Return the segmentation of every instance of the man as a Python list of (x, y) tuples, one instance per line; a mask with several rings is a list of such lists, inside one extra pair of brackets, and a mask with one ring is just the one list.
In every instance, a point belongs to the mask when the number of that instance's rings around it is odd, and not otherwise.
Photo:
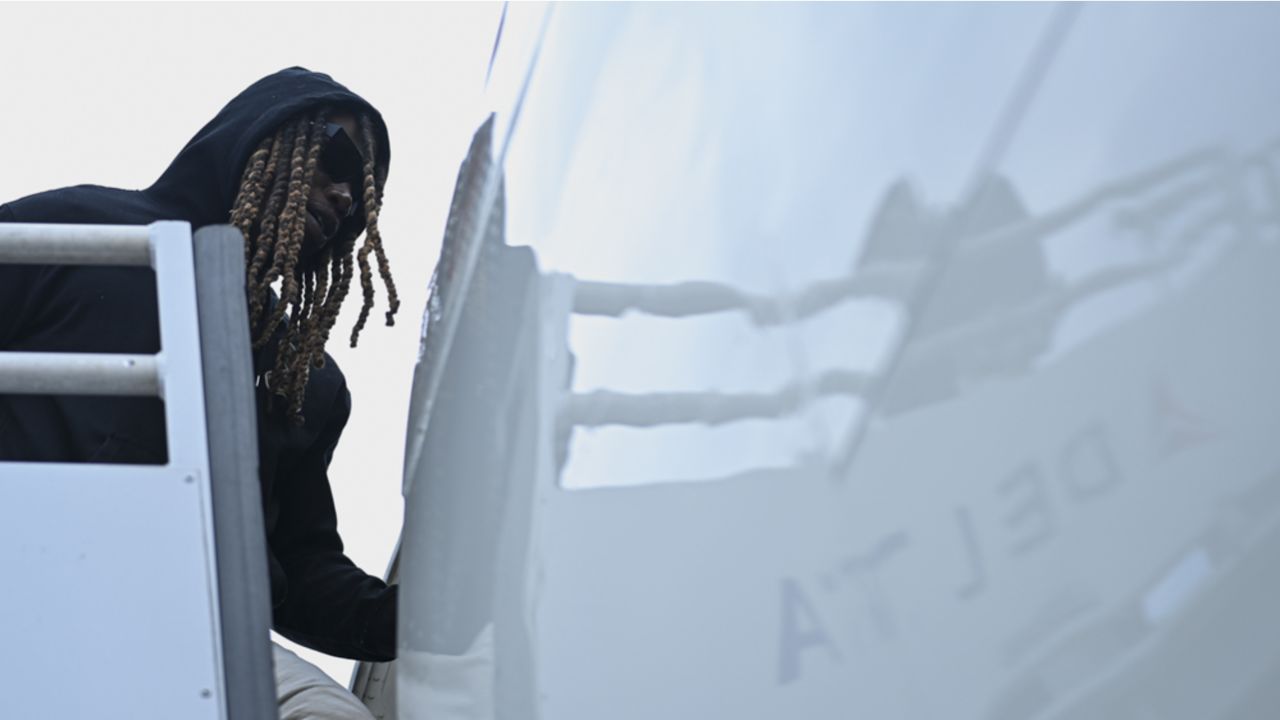
[[(229, 222), (238, 227), (246, 239), (248, 318), (253, 339), (260, 463), (275, 629), (296, 642), (326, 653), (354, 659), (385, 661), (395, 656), (396, 589), (356, 568), (343, 553), (326, 470), (351, 408), (343, 374), (323, 348), (358, 268), (364, 304), (349, 340), (354, 347), (374, 302), (371, 255), (387, 288), (389, 325), (399, 304), (376, 225), (391, 152), (385, 125), (374, 107), (325, 75), (293, 67), (262, 79), (238, 95), (188, 143), (154, 185), (140, 192), (84, 185), (40, 193), (0, 206), (0, 222), (144, 224), (159, 220), (186, 220), (194, 227)], [(0, 266), (0, 347), (5, 350), (152, 353), (159, 350), (155, 284), (147, 268)], [(124, 463), (164, 463), (167, 455), (162, 403), (156, 398), (0, 396), (0, 459)], [(275, 658), (282, 717), (370, 717), (359, 701), (316, 669), (276, 645)]]

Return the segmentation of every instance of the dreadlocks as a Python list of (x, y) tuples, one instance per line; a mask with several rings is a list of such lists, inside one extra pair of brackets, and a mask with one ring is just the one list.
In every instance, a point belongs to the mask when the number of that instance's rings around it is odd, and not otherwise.
[[(275, 134), (263, 140), (248, 159), (231, 213), (231, 222), (245, 236), (246, 282), (250, 326), (255, 350), (266, 344), (284, 322), (285, 328), (278, 344), (274, 367), (263, 378), (270, 390), (287, 401), (289, 417), (296, 423), (302, 422), (302, 402), (310, 369), (324, 367), (324, 347), (353, 277), (352, 253), (357, 238), (344, 238), (326, 250), (318, 263), (298, 264), (305, 234), (308, 200), (319, 159), (328, 139), (325, 128), (329, 111), (323, 109), (303, 114), (284, 123)], [(385, 180), (376, 172), (374, 123), (363, 114), (359, 116), (359, 143), (364, 156), (362, 199), (365, 225), (364, 243), (357, 253), (364, 303), (349, 339), (354, 348), (375, 300), (369, 256), (372, 252), (388, 294), (387, 325), (393, 325), (399, 301), (377, 225)], [(272, 285), (280, 283), (278, 302), (268, 314)]]

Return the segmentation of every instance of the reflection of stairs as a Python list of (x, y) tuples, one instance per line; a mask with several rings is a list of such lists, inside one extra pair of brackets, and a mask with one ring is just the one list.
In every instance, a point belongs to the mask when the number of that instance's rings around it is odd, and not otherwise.
[[(933, 242), (957, 243), (929, 301), (914, 324), (913, 344), (930, 350), (913, 353), (909, 348), (900, 369), (901, 377), (881, 402), (880, 415), (891, 415), (956, 396), (967, 372), (981, 366), (983, 373), (1022, 373), (1047, 346), (1049, 327), (1037, 323), (980, 344), (949, 345), (940, 352), (929, 341), (957, 328), (969, 326), (1014, 307), (1026, 306), (1052, 289), (1039, 238), (1010, 235), (993, 242), (992, 235), (1000, 229), (1026, 223), (1030, 216), (1012, 184), (1002, 176), (990, 176), (981, 183), (970, 204), (946, 216), (923, 207), (908, 184), (900, 181), (888, 191), (872, 222), (859, 265), (869, 268), (886, 261), (924, 265), (933, 251)], [(946, 229), (960, 226), (968, 231), (962, 236), (947, 235)]]
[[(863, 408), (829, 460), (832, 477), (844, 476), (856, 455), (869, 417), (885, 419), (948, 401), (988, 381), (1027, 374), (1051, 350), (1062, 319), (1075, 308), (1109, 291), (1183, 271), (1224, 217), (1220, 213), (1187, 227), (1174, 221), (1193, 200), (1198, 206), (1219, 202), (1262, 156), (1277, 152), (1269, 146), (1239, 157), (1219, 148), (1196, 151), (1097, 186), (1059, 206), (1031, 215), (1008, 179), (993, 175), (980, 184), (967, 206), (947, 213), (924, 205), (906, 180), (890, 186), (869, 224), (863, 248), (850, 270), (777, 296), (759, 294), (720, 282), (696, 281), (659, 285), (565, 279), (572, 287), (572, 314), (620, 317), (632, 312), (676, 319), (718, 313), (740, 313), (758, 329), (799, 323), (854, 300), (875, 299), (915, 312), (892, 349), (896, 359), (850, 383), (829, 383), (821, 376), (800, 379), (795, 386), (808, 389), (798, 401), (791, 385), (760, 393), (733, 394), (696, 392), (642, 395), (603, 391), (565, 395), (559, 410), (557, 437), (570, 437), (575, 427), (649, 427), (687, 423), (718, 425), (751, 418), (765, 419), (802, 411), (812, 402), (837, 395), (859, 399)], [(1061, 278), (1051, 274), (1044, 249), (1046, 239), (1096, 223), (1123, 232), (1115, 223), (1125, 213), (1170, 219), (1174, 226), (1140, 257), (1103, 266), (1082, 277)], [(929, 273), (943, 243), (950, 243), (944, 267)], [(1176, 442), (1192, 442), (1201, 436), (1184, 427)], [(1244, 207), (1241, 212), (1256, 222), (1258, 208)]]
[[(946, 214), (921, 204), (910, 184), (901, 180), (888, 189), (869, 226), (861, 254), (848, 274), (814, 282), (784, 297), (763, 296), (718, 282), (699, 281), (651, 285), (574, 280), (573, 313), (619, 318), (630, 311), (675, 319), (724, 312), (742, 312), (759, 328), (799, 322), (854, 299), (875, 298), (910, 307), (938, 242), (955, 243), (927, 304), (911, 323), (910, 342), (901, 348), (894, 381), (877, 397), (885, 377), (871, 375), (854, 392), (844, 387), (838, 394), (854, 394), (876, 404), (875, 414), (885, 417), (951, 399), (967, 386), (991, 377), (1026, 373), (1049, 346), (1057, 321), (1068, 309), (1087, 298), (1170, 269), (1184, 258), (1186, 247), (1176, 247), (1149, 260), (1106, 268), (1066, 285), (1049, 274), (1042, 240), (1078, 224), (1116, 204), (1133, 211), (1170, 212), (1162, 192), (1197, 177), (1202, 191), (1215, 192), (1227, 174), (1244, 165), (1225, 163), (1221, 151), (1199, 151), (1099, 186), (1060, 207), (1032, 216), (1009, 181), (995, 174), (983, 181), (967, 206)], [(734, 407), (752, 408), (738, 419), (760, 417), (758, 397), (735, 398), (689, 392), (677, 399), (706, 408), (706, 414), (666, 405), (655, 408), (652, 399), (600, 392), (568, 397), (561, 419), (565, 430), (581, 424), (643, 426), (693, 422), (720, 423), (735, 420)], [(857, 439), (854, 433), (839, 463), (847, 463)], [(792, 403), (773, 403), (777, 408), (794, 412)], [(948, 235), (958, 226), (966, 229), (964, 236)]]

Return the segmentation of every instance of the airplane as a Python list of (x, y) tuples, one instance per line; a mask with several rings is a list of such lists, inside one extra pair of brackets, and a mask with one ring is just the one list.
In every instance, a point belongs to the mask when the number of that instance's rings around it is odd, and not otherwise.
[(1275, 560), (1280, 552), (1280, 418), (1275, 270), (1280, 266), (1280, 96), (1263, 80), (1280, 14), (1272, 5), (848, 5), (803, 6), (509, 5), (490, 66), (490, 108), (462, 165), (426, 318), (406, 445), (404, 532), (393, 571), (403, 587), (399, 660), (358, 669), (354, 688), (380, 716), (407, 718), (873, 717), (878, 718), (1233, 718), (1270, 716), (1279, 710)]

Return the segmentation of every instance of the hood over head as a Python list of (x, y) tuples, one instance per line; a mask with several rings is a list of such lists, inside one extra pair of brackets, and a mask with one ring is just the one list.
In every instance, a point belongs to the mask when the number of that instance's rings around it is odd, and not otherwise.
[(146, 192), (157, 197), (189, 208), (195, 225), (225, 222), (238, 190), (245, 165), (258, 144), (277, 130), (287, 120), (304, 110), (327, 106), (369, 115), (377, 131), (377, 165), (385, 173), (390, 159), (389, 141), (384, 121), (373, 106), (326, 74), (313, 72), (300, 67), (292, 67), (260, 79), (234, 98), (190, 140), (162, 175)]
[(158, 220), (187, 220), (195, 228), (213, 224), (227, 223), (246, 163), (259, 143), (278, 129), (283, 122), (302, 111), (325, 106), (368, 114), (377, 132), (377, 162), (381, 173), (386, 173), (391, 152), (385, 123), (376, 108), (328, 75), (293, 66), (260, 79), (236, 96), (185, 145), (159, 179), (145, 190), (134, 192), (88, 185), (53, 190), (24, 198), (7, 205), (18, 222), (41, 222), (146, 224)]

